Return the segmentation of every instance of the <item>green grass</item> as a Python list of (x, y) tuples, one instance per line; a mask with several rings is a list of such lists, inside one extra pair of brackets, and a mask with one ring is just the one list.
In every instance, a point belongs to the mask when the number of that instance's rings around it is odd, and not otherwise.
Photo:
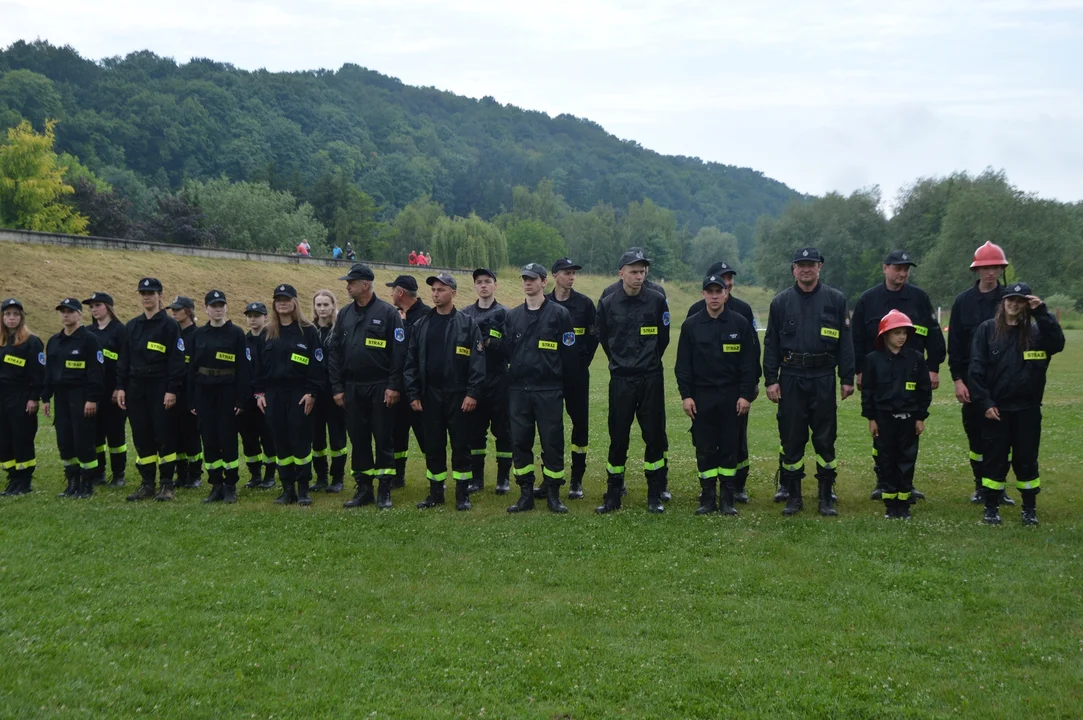
[[(910, 523), (886, 523), (880, 505), (871, 502), (870, 443), (855, 397), (840, 410), (840, 518), (821, 519), (812, 508), (788, 521), (770, 501), (777, 443), (772, 407), (762, 395), (752, 408), (752, 502), (735, 518), (697, 516), (694, 459), (670, 372), (668, 376), (673, 499), (663, 517), (646, 514), (643, 475), (631, 471), (624, 511), (600, 518), (592, 512), (604, 488), (606, 374), (601, 359), (595, 364), (587, 500), (570, 502), (569, 515), (504, 513), (512, 498), (492, 494), (492, 479), (471, 513), (413, 508), (424, 493), (420, 460), (411, 459), (408, 489), (396, 493), (394, 511), (342, 510), (343, 497), (319, 495), (311, 508), (273, 506), (268, 492), (243, 491), (236, 506), (201, 506), (205, 490), (181, 491), (173, 504), (124, 503), (127, 489), (102, 489), (89, 501), (55, 500), (62, 483), (50, 425), (38, 435), (40, 466), (32, 496), (0, 499), (0, 717), (481, 717), (496, 718), (695, 717), (1078, 717), (1083, 684), (1079, 440), (1083, 426), (1083, 332), (1070, 331), (1067, 351), (1053, 360), (1044, 421), (1039, 529), (1021, 528), (1017, 509), (1005, 508), (1002, 528), (986, 528), (968, 498), (972, 489), (957, 405), (946, 387), (937, 392), (917, 471), (917, 486), (928, 494)], [(237, 282), (272, 284), (298, 268), (275, 268), (265, 277), (246, 265)], [(695, 290), (674, 286), (674, 308), (685, 308)], [(302, 281), (339, 287), (325, 270)], [(607, 279), (590, 277), (581, 283), (593, 297)], [(635, 436), (629, 466), (643, 452)]]

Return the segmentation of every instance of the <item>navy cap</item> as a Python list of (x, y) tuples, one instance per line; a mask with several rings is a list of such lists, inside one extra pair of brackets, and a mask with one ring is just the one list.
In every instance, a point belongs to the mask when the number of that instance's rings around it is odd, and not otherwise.
[(529, 263), (522, 268), (521, 273), (521, 277), (536, 279), (540, 278), (543, 279), (547, 277), (547, 272), (543, 266), (537, 263)]
[(7, 298), (0, 305), (0, 312), (7, 309), (11, 307), (15, 307), (25, 312), (24, 308), (21, 302), (15, 298)]
[(400, 287), (406, 290), (414, 292), (418, 291), (418, 285), (416, 280), (413, 276), (407, 275), (400, 275), (394, 281), (384, 284), (388, 287)]
[(792, 263), (805, 262), (814, 262), (823, 263), (825, 259), (816, 248), (809, 247), (808, 247), (797, 250), (793, 257)]
[(714, 273), (704, 278), (702, 288), (704, 290), (711, 286), (717, 285), (726, 290), (726, 286), (720, 274)]
[(1025, 282), (1017, 282), (1007, 286), (1002, 294), (1001, 298), (1018, 297), (1026, 298), (1026, 297), (1034, 294), (1030, 285)]
[(258, 314), (267, 315), (268, 311), (265, 304), (257, 301), (258, 302), (251, 302), (245, 307), (244, 314)]
[(77, 299), (69, 297), (60, 301), (56, 307), (56, 310), (68, 309), (75, 311), (82, 312), (83, 308), (82, 303)]
[(273, 295), (274, 298), (282, 297), (297, 298), (297, 291), (292, 285), (286, 284), (281, 284), (275, 288)]
[(361, 263), (353, 264), (347, 274), (339, 278), (339, 280), (367, 280), (371, 281), (375, 279), (374, 273), (371, 268), (366, 265)]
[(472, 276), (475, 281), (481, 276), (486, 276), (491, 277), (495, 281), (498, 279), (494, 271), (488, 268), (478, 268), (473, 271)]
[(890, 252), (884, 260), (883, 264), (888, 265), (905, 265), (916, 266), (917, 264), (911, 255), (905, 251), (901, 250), (895, 250)]
[(163, 288), (162, 283), (157, 278), (151, 277), (145, 277), (139, 281), (137, 290), (141, 292), (162, 292)]
[(721, 275), (732, 274), (736, 276), (737, 272), (734, 268), (723, 261), (715, 262), (708, 268), (707, 273), (709, 275)]
[(564, 257), (559, 259), (554, 262), (551, 268), (551, 272), (555, 274), (560, 271), (565, 270), (578, 270), (583, 269), (581, 265), (575, 263), (568, 258)]
[(643, 263), (649, 266), (650, 265), (650, 261), (642, 250), (638, 248), (634, 248), (623, 253), (620, 259), (618, 269), (620, 269), (627, 265), (639, 263)]
[(220, 303), (224, 305), (227, 301), (224, 292), (217, 290), (210, 290), (205, 297), (205, 305), (211, 305)]
[(190, 309), (194, 310), (195, 306), (194, 302), (191, 298), (184, 296), (176, 296), (173, 301), (173, 302), (167, 305), (167, 309), (173, 310), (184, 309)]
[(95, 303), (102, 303), (110, 306), (114, 306), (114, 300), (109, 294), (102, 292), (93, 292), (89, 298), (83, 301), (83, 304), (88, 305)]
[(452, 275), (446, 272), (442, 272), (437, 275), (426, 278), (426, 283), (431, 287), (435, 282), (439, 282), (453, 289), (457, 289), (457, 283)]

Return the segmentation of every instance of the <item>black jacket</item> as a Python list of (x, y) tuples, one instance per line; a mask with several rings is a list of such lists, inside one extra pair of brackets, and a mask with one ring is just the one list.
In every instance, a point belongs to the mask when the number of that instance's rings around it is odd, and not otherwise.
[(262, 393), (270, 388), (303, 385), (306, 393), (317, 397), (325, 380), (324, 354), (316, 328), (312, 325), (300, 326), (295, 322), (281, 328), (279, 338), (270, 339), (266, 330), (261, 337), (263, 341), (258, 353), (253, 353), (255, 364), (253, 371), (253, 393)]
[(246, 348), (246, 357), (250, 364), (249, 383), (249, 387), (243, 390), (247, 395), (245, 404), (246, 412), (255, 409), (255, 401), (253, 387), (256, 381), (256, 374), (257, 370), (260, 366), (258, 356), (263, 347), (265, 338), (266, 330), (257, 335), (253, 335), (251, 331), (246, 332), (245, 336)]
[(508, 309), (498, 302), (494, 301), (493, 305), (486, 309), (480, 308), (476, 302), (463, 308), (461, 312), (468, 317), (472, 318), (477, 325), (485, 346), (485, 361), (487, 380), (506, 375), (508, 358), (504, 347), (506, 320)]
[(417, 299), (415, 303), (405, 312), (405, 316), (403, 320), (403, 325), (408, 337), (409, 336), (411, 327), (422, 317), (430, 312), (432, 308), (428, 306), (421, 300)]
[(104, 390), (104, 357), (96, 337), (81, 325), (69, 336), (62, 331), (52, 336), (46, 346), (45, 382), (41, 398), (48, 403), (59, 387), (85, 387), (87, 391), (87, 401), (97, 403), (102, 401)]
[(40, 400), (44, 389), (46, 360), (43, 343), (37, 336), (31, 334), (27, 341), (18, 346), (10, 344), (0, 347), (0, 392), (29, 390), (29, 400)]
[(1017, 345), (1015, 332), (996, 338), (995, 318), (982, 323), (975, 333), (969, 368), (969, 388), (971, 399), (983, 412), (994, 406), (1007, 410), (1019, 410), (1041, 406), (1050, 356), (1063, 350), (1065, 343), (1064, 333), (1044, 303), (1033, 312), (1029, 346), (1025, 351)]
[(861, 399), (862, 415), (869, 419), (876, 419), (877, 411), (895, 414), (910, 413), (920, 420), (927, 419), (932, 396), (932, 391), (928, 366), (921, 351), (905, 345), (897, 355), (884, 347), (868, 353), (865, 359)]
[(662, 372), (661, 359), (670, 341), (670, 316), (666, 299), (657, 293), (644, 288), (638, 295), (628, 296), (621, 286), (617, 291), (603, 297), (599, 304), (597, 318), (599, 342), (609, 361), (610, 374), (625, 376), (644, 375)]
[(119, 387), (117, 383), (117, 368), (120, 354), (126, 351), (127, 337), (125, 325), (117, 320), (111, 320), (105, 328), (99, 328), (96, 321), (92, 321), (86, 328), (99, 340), (105, 360), (104, 367), (105, 389), (110, 394)]
[(704, 310), (686, 319), (681, 329), (678, 344), (675, 373), (681, 398), (696, 397), (697, 391), (734, 393), (750, 402), (754, 399), (759, 372), (759, 355), (755, 331), (745, 318), (730, 308), (728, 304), (717, 318), (713, 318)]
[(403, 390), (402, 375), (406, 346), (406, 336), (400, 314), (393, 306), (374, 295), (365, 307), (359, 307), (355, 301), (339, 311), (328, 349), (328, 367), (332, 394), (344, 393), (347, 382), (368, 385), (386, 383), (387, 389), (399, 392)]
[(422, 400), (427, 386), (425, 375), (426, 360), (429, 352), (441, 352), (445, 360), (444, 390), (451, 392), (465, 391), (467, 396), (477, 399), (485, 379), (485, 349), (479, 329), (473, 319), (453, 307), (448, 320), (442, 347), (429, 348), (426, 331), (429, 320), (436, 310), (421, 317), (413, 326), (408, 344), (406, 361), (403, 376), (408, 401)]
[(126, 390), (131, 379), (167, 379), (166, 393), (181, 394), (186, 380), (185, 355), (185, 344), (182, 338), (180, 325), (162, 309), (149, 319), (142, 313), (126, 324), (126, 351), (121, 352), (117, 365), (117, 389)]
[(538, 390), (561, 389), (565, 381), (565, 374), (577, 366), (579, 359), (575, 352), (575, 346), (578, 341), (569, 312), (560, 305), (546, 298), (538, 311), (530, 311), (525, 303), (507, 312), (506, 332), (504, 345), (509, 361), (509, 387), (520, 390)]
[(598, 346), (598, 340), (596, 324), (596, 311), (595, 304), (586, 296), (572, 289), (568, 299), (564, 301), (557, 300), (554, 293), (547, 294), (546, 298), (567, 310), (570, 316), (576, 341), (574, 347), (576, 358), (576, 369), (583, 371), (588, 369), (595, 356)]
[(897, 310), (907, 315), (915, 327), (905, 347), (911, 348), (926, 356), (926, 364), (930, 372), (938, 372), (946, 357), (946, 346), (932, 303), (925, 291), (914, 285), (906, 284), (898, 291), (890, 291), (884, 282), (862, 294), (854, 308), (851, 319), (856, 371), (862, 374), (866, 357), (875, 349), (879, 323), (890, 310)]
[[(755, 348), (755, 355), (757, 359), (756, 376), (757, 385), (762, 374), (760, 365), (761, 347), (756, 319), (750, 305), (746, 302), (730, 294), (725, 306), (727, 311), (734, 311), (748, 322), (753, 331), (752, 335)], [(706, 301), (702, 299), (692, 305), (689, 309), (686, 319), (699, 312), (706, 311)]]
[[(188, 367), (189, 395), (194, 400), (197, 386), (214, 393), (216, 386), (228, 386), (237, 388), (237, 406), (242, 408), (251, 390), (251, 365), (244, 331), (227, 320), (222, 327), (214, 327), (209, 324), (199, 327), (192, 335), (191, 347), (188, 348), (190, 360)], [(205, 369), (213, 374), (201, 373), (199, 369)]]
[[(855, 365), (854, 351), (845, 299), (841, 292), (820, 282), (811, 292), (803, 292), (797, 284), (779, 293), (771, 302), (764, 344), (763, 372), (766, 385), (777, 384), (780, 372), (805, 377), (820, 377), (832, 374), (837, 365), (841, 385), (852, 385)], [(804, 364), (794, 356), (808, 355), (813, 356)]]
[(949, 355), (949, 369), (953, 380), (962, 380), (968, 384), (968, 371), (975, 332), (982, 323), (995, 317), (1004, 291), (1003, 287), (998, 284), (991, 292), (983, 293), (978, 290), (979, 283), (975, 282), (973, 286), (957, 296), (953, 304), (949, 321), (948, 349)]

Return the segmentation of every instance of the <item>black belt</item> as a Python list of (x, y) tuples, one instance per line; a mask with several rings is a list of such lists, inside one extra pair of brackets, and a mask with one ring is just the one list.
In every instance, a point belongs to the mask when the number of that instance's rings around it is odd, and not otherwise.
[(231, 376), (236, 374), (236, 368), (216, 369), (203, 367), (199, 367), (197, 371), (199, 374), (211, 377), (216, 377)]
[(827, 353), (797, 353), (787, 352), (783, 358), (783, 364), (792, 367), (817, 368), (834, 364), (835, 358), (833, 354)]

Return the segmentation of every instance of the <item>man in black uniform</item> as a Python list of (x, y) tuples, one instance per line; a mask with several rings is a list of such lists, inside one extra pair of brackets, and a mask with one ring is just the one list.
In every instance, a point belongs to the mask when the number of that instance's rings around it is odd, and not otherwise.
[[(419, 448), (424, 448), (423, 418), (421, 413), (413, 412), (409, 402), (401, 401), (395, 405), (393, 421), (393, 444), (395, 455), (395, 475), (392, 485), (392, 489), (405, 487), (405, 475), (409, 446), (409, 434), (412, 429)], [(411, 330), (416, 321), (431, 310), (418, 296), (418, 284), (414, 277), (407, 275), (400, 275), (392, 282), (385, 285), (391, 289), (392, 304), (399, 310), (408, 344)]]
[(824, 259), (814, 247), (798, 250), (791, 263), (796, 284), (775, 296), (771, 303), (764, 345), (764, 375), (768, 399), (779, 405), (777, 416), (781, 449), (781, 482), (789, 494), (783, 514), (792, 515), (803, 509), (801, 486), (804, 475), (804, 452), (811, 428), (813, 446), (816, 452), (820, 515), (837, 516), (832, 490), (836, 475), (835, 441), (837, 432), (837, 409), (833, 374), (837, 365), (843, 401), (853, 393), (854, 352), (845, 298), (842, 293), (821, 283), (819, 278)]
[(607, 466), (607, 490), (603, 504), (595, 512), (605, 513), (620, 509), (632, 419), (638, 420), (645, 444), (644, 467), (648, 488), (648, 510), (652, 513), (664, 513), (661, 494), (664, 490), (667, 440), (665, 424), (664, 388), (661, 359), (670, 339), (670, 316), (664, 296), (643, 287), (649, 261), (641, 251), (623, 253), (619, 263), (620, 289), (602, 298), (598, 308), (597, 321), (599, 341), (609, 361), (610, 376), (608, 422), (610, 441)]
[(576, 338), (569, 312), (545, 296), (546, 272), (542, 265), (531, 263), (521, 269), (525, 302), (508, 313), (506, 326), (505, 345), (509, 362), (509, 410), (514, 456), (514, 472), (521, 491), (520, 499), (507, 509), (509, 513), (533, 510), (535, 472), (533, 448), (536, 424), (543, 466), (543, 488), (550, 512), (567, 513), (559, 497), (559, 489), (564, 481), (564, 441), (562, 397), (568, 374), (567, 368), (579, 361), (574, 349)]
[[(734, 503), (742, 434), (739, 427), (754, 399), (759, 372), (759, 354), (755, 331), (746, 319), (727, 306), (729, 291), (722, 276), (713, 274), (703, 280), (704, 309), (690, 316), (682, 326), (678, 346), (675, 373), (685, 413), (692, 421), (692, 435), (697, 457), (697, 468), (702, 490), (697, 514), (708, 514), (718, 509), (725, 515), (737, 515)], [(720, 503), (716, 503), (716, 486), (721, 483)]]
[[(725, 310), (734, 312), (744, 318), (749, 324), (752, 330), (752, 341), (755, 355), (757, 359), (755, 385), (751, 401), (755, 400), (759, 393), (758, 384), (761, 374), (759, 362), (760, 354), (760, 344), (757, 323), (750, 305), (732, 294), (736, 270), (725, 261), (713, 263), (707, 270), (707, 276), (717, 276), (726, 289)], [(747, 503), (749, 499), (746, 488), (749, 471), (748, 429), (749, 413), (747, 412), (737, 417), (737, 439), (738, 443), (736, 473), (733, 479), (734, 491), (734, 501), (738, 503)], [(700, 299), (689, 308), (687, 318), (706, 309), (706, 300)]]
[(483, 490), (487, 439), (490, 427), (495, 440), (497, 463), (497, 475), (496, 494), (506, 494), (509, 490), (509, 473), (512, 462), (512, 451), (508, 413), (508, 394), (507, 361), (503, 346), (507, 308), (495, 300), (497, 282), (495, 272), (487, 268), (477, 268), (473, 273), (474, 285), (478, 298), (476, 302), (462, 310), (463, 314), (473, 319), (479, 328), (485, 348), (486, 379), (473, 416), (471, 441), (472, 479), (469, 492)]
[[(861, 390), (866, 356), (876, 348), (880, 320), (892, 310), (900, 311), (913, 321), (914, 329), (905, 346), (922, 354), (926, 359), (931, 386), (934, 391), (939, 385), (939, 367), (946, 357), (946, 345), (931, 301), (923, 289), (907, 282), (911, 268), (917, 264), (908, 252), (901, 250), (889, 252), (882, 265), (885, 281), (862, 294), (853, 309), (852, 320), (857, 389)], [(877, 459), (880, 453), (879, 439), (874, 436), (873, 445), (874, 470), (876, 477), (876, 486), (870, 499), (877, 501), (881, 499), (883, 488), (880, 469)], [(910, 492), (910, 503), (922, 498), (923, 494), (915, 488)]]
[(351, 469), (358, 486), (355, 496), (343, 505), (348, 508), (364, 506), (373, 502), (373, 480), (378, 482), (376, 504), (379, 509), (391, 509), (391, 488), (395, 473), (394, 453), (392, 438), (393, 407), (399, 400), (402, 389), (402, 370), (405, 357), (405, 333), (399, 313), (388, 303), (376, 297), (372, 291), (373, 271), (365, 264), (355, 264), (341, 280), (347, 281), (347, 292), (354, 302), (340, 310), (333, 329), (329, 351), (329, 372), (334, 402), (346, 410), (347, 427), (352, 444)]
[[(189, 412), (194, 408), (194, 401), (188, 396), (186, 383), (177, 399), (176, 429), (178, 437), (176, 488), (194, 489), (201, 486), (203, 456), (202, 445), (196, 417)], [(181, 329), (181, 335), (185, 348), (185, 365), (190, 364), (191, 354), (191, 347), (197, 327), (194, 300), (185, 296), (176, 296), (168, 307)]]
[[(957, 296), (951, 310), (948, 342), (949, 352), (949, 368), (953, 379), (956, 399), (962, 404), (962, 420), (969, 447), (969, 458), (976, 488), (970, 502), (977, 504), (985, 503), (985, 489), (982, 484), (984, 455), (982, 437), (985, 409), (970, 401), (969, 370), (974, 334), (984, 321), (994, 318), (1001, 302), (1004, 290), (999, 281), (1009, 261), (1001, 247), (988, 241), (976, 250), (970, 268), (978, 275), (978, 279), (972, 287)], [(1008, 505), (1015, 505), (1006, 490), (1002, 490), (1001, 503)]]
[[(571, 438), (571, 475), (568, 499), (579, 499), (583, 497), (583, 484), (589, 440), (589, 368), (598, 347), (595, 304), (589, 298), (573, 289), (576, 273), (582, 267), (567, 258), (562, 258), (553, 263), (552, 270), (555, 286), (547, 299), (563, 307), (570, 314), (575, 340), (571, 358), (564, 368), (564, 402), (567, 413), (572, 423)], [(547, 491), (543, 487), (539, 489), (543, 495)], [(536, 490), (535, 497), (540, 496)]]
[(471, 318), (456, 310), (453, 303), (458, 284), (449, 273), (443, 272), (425, 280), (432, 287), (433, 311), (420, 318), (414, 326), (408, 347), (404, 375), (407, 396), (415, 412), (424, 413), (427, 475), (430, 486), (429, 495), (417, 505), (420, 510), (444, 504), (444, 483), (447, 477), (447, 443), (449, 436), (452, 452), (452, 476), (456, 483), (456, 505), (458, 510), (471, 510), (468, 488), (472, 478), (470, 448), (470, 422), (466, 414), (475, 410), (485, 377), (485, 347), (478, 327)]

